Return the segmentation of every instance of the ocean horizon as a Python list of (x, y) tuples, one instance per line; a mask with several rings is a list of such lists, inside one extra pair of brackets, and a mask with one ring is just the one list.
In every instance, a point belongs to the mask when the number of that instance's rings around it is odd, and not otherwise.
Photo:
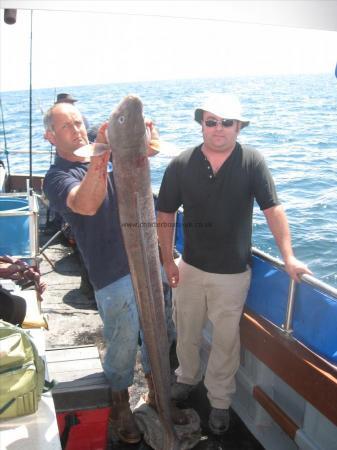
[[(213, 79), (195, 79), (114, 83), (108, 84), (36, 89), (32, 90), (32, 152), (46, 152), (33, 154), (33, 174), (44, 174), (53, 160), (54, 154), (50, 145), (43, 137), (43, 114), (53, 103), (58, 92), (68, 92), (79, 101), (75, 104), (85, 116), (91, 126), (97, 126), (108, 118), (115, 105), (127, 94), (132, 93), (139, 95), (143, 101), (145, 116), (153, 120), (159, 130), (161, 138), (166, 144), (160, 154), (151, 159), (151, 177), (154, 191), (158, 191), (165, 168), (171, 159), (181, 151), (202, 142), (200, 127), (193, 119), (194, 110), (210, 92), (232, 92), (238, 95), (243, 105), (244, 113), (251, 121), (249, 126), (243, 130), (239, 137), (240, 142), (252, 145), (263, 154), (274, 177), (279, 197), (288, 215), (296, 256), (310, 267), (316, 278), (337, 287), (337, 176), (337, 113), (337, 79), (332, 74), (232, 77)], [(4, 121), (0, 134), (0, 158), (6, 163), (5, 149), (7, 150), (11, 173), (29, 173), (29, 153), (15, 153), (29, 150), (29, 91), (1, 92)], [(263, 213), (254, 208), (253, 245), (273, 256), (281, 257), (266, 224)]]

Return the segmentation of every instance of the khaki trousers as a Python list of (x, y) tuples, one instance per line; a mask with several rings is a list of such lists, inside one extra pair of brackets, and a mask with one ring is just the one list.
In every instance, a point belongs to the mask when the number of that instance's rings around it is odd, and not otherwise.
[(231, 402), (231, 396), (235, 391), (235, 375), (238, 369), (240, 360), (240, 346), (239, 323), (250, 284), (251, 274), (250, 267), (246, 272), (235, 274), (218, 274), (208, 273), (187, 264), (181, 259), (179, 263), (179, 283), (177, 288), (173, 289), (173, 318), (177, 332), (177, 355), (179, 363), (176, 373), (178, 382), (194, 385), (201, 381), (202, 375), (200, 365), (200, 346), (202, 338), (202, 331), (208, 318), (213, 326), (212, 344), (204, 380), (211, 406), (216, 408), (227, 409)]

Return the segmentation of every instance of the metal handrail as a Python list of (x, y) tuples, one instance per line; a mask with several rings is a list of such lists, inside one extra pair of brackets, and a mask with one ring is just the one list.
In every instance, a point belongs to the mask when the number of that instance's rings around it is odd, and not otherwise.
[(289, 334), (291, 334), (293, 330), (292, 329), (292, 324), (294, 308), (295, 298), (296, 288), (296, 284), (295, 280), (291, 279), (290, 280), (288, 293), (287, 308), (285, 322), (282, 327), (285, 332)]
[[(37, 199), (33, 190), (30, 186), (30, 180), (27, 179), (26, 182), (27, 193), (29, 208), (32, 214), (30, 217), (30, 225), (29, 229), (30, 237), (30, 251), (34, 259), (36, 259), (38, 254), (39, 254), (38, 231), (38, 208)], [(38, 267), (38, 261), (36, 260), (36, 264)]]
[[(308, 274), (304, 274), (299, 278), (304, 282), (318, 289), (331, 296), (337, 300), (337, 289), (319, 280), (313, 276)], [(285, 271), (285, 266), (284, 262), (279, 259), (268, 254), (254, 247), (252, 249), (253, 254), (262, 258), (273, 264), (278, 268)]]
[[(295, 297), (297, 285), (296, 281), (290, 278), (289, 285), (287, 303), (287, 307), (284, 324), (282, 325), (282, 329), (289, 337), (293, 331), (292, 326), (294, 309), (295, 301)], [(321, 281), (310, 275), (304, 274), (300, 276), (301, 282), (304, 282), (322, 291), (332, 297), (337, 301), (337, 290), (331, 286)], [(285, 266), (284, 262), (277, 258), (273, 257), (262, 251), (256, 248), (252, 249), (253, 254), (273, 264), (279, 269), (285, 271)]]
[[(11, 150), (10, 153), (13, 154), (30, 154), (30, 151), (28, 150)], [(35, 150), (31, 153), (34, 154), (44, 154), (48, 155), (50, 154), (50, 150)]]
[(32, 213), (33, 212), (28, 209), (24, 210), (26, 211), (16, 211), (18, 210), (12, 211), (1, 211), (1, 217), (5, 217), (16, 216), (14, 217), (21, 216), (30, 216)]
[(25, 198), (27, 197), (27, 193), (25, 192), (1, 192), (0, 195), (0, 197), (10, 197), (8, 198), (15, 197)]

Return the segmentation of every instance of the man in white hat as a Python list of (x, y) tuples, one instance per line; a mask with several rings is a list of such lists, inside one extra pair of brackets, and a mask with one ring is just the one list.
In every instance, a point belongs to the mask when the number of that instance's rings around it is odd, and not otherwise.
[[(295, 258), (292, 250), (290, 233), (285, 213), (278, 199), (273, 179), (262, 155), (250, 146), (240, 144), (237, 139), (241, 129), (249, 125), (249, 121), (243, 117), (240, 103), (237, 97), (227, 94), (216, 94), (209, 97), (202, 107), (195, 109), (195, 119), (202, 127), (203, 143), (182, 153), (171, 161), (164, 174), (158, 200), (158, 233), (164, 268), (173, 291), (174, 319), (177, 331), (177, 354), (179, 365), (176, 371), (177, 381), (172, 388), (172, 397), (177, 401), (186, 399), (202, 377), (199, 352), (203, 326), (208, 318), (213, 326), (212, 345), (204, 380), (211, 406), (208, 426), (216, 434), (221, 434), (229, 428), (229, 408), (232, 395), (235, 391), (235, 375), (239, 365), (240, 342), (239, 337), (239, 323), (249, 287), (251, 275), (251, 243), (253, 204), (255, 199), (263, 212), (284, 260), (286, 270), (294, 280), (299, 281), (299, 274), (311, 273), (307, 267)], [(184, 250), (178, 266), (173, 259), (173, 245), (175, 213), (182, 204), (184, 208)]]

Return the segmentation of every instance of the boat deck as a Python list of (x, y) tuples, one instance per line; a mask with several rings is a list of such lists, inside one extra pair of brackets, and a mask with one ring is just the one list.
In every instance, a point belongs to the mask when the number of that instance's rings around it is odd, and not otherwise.
[[(63, 239), (57, 239), (48, 247), (44, 253), (48, 259), (43, 258), (40, 265), (40, 269), (43, 281), (47, 283), (47, 289), (43, 295), (42, 310), (47, 317), (49, 325), (49, 329), (46, 334), (46, 348), (65, 347), (88, 344), (94, 344), (98, 345), (102, 342), (101, 331), (101, 321), (97, 311), (93, 306), (93, 302), (84, 295), (80, 289), (80, 268), (78, 258), (74, 249), (64, 244)], [(43, 244), (43, 240), (51, 237), (41, 234), (40, 244)], [(53, 268), (51, 265), (48, 261), (52, 262)]]
[[(73, 248), (69, 247), (63, 238), (52, 241), (44, 253), (48, 259), (43, 258), (40, 268), (43, 279), (48, 284), (47, 291), (43, 294), (42, 311), (47, 318), (50, 329), (46, 333), (46, 350), (87, 345), (96, 345), (100, 353), (103, 349), (101, 320), (96, 309), (93, 307), (92, 300), (88, 299), (80, 290), (80, 267), (77, 255)], [(194, 448), (200, 450), (212, 449), (243, 450), (263, 450), (263, 448), (247, 429), (235, 413), (231, 411), (231, 428), (223, 437), (216, 437), (209, 433), (207, 426), (207, 421), (209, 409), (209, 405), (203, 385), (201, 384), (188, 401), (180, 406), (185, 407), (192, 407), (197, 411), (201, 419), (202, 427), (202, 438), (199, 444)], [(131, 406), (135, 407), (139, 399), (146, 391), (143, 373), (140, 363), (136, 363), (134, 385), (130, 390)], [(129, 446), (112, 440), (109, 443), (109, 450), (120, 449), (151, 449), (143, 441), (137, 446)], [(40, 241), (40, 247), (52, 237), (41, 232)], [(177, 363), (174, 351), (171, 351), (171, 357), (172, 371)]]

